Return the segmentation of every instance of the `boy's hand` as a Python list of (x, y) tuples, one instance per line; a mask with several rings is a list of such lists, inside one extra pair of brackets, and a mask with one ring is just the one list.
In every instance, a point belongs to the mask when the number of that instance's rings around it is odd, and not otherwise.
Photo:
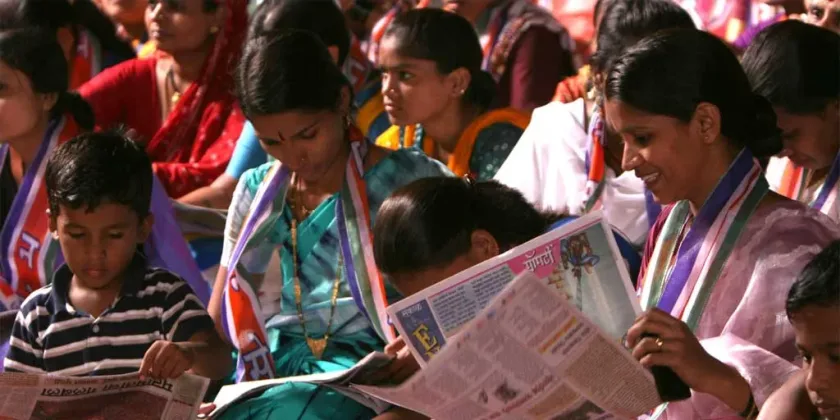
[(179, 377), (193, 366), (194, 358), (193, 351), (170, 341), (160, 340), (154, 342), (145, 354), (139, 371), (142, 376), (147, 376), (156, 379), (174, 379)]

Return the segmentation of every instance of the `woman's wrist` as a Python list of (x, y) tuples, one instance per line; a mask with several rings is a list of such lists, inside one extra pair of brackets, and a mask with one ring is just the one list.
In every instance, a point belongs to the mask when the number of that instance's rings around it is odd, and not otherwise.
[(749, 384), (746, 380), (736, 369), (721, 362), (716, 359), (715, 360), (718, 365), (714, 370), (715, 374), (711, 375), (708, 381), (702, 387), (698, 387), (695, 391), (709, 394), (717, 398), (728, 406), (735, 412), (739, 414), (748, 408), (749, 402), (752, 397), (752, 391)]

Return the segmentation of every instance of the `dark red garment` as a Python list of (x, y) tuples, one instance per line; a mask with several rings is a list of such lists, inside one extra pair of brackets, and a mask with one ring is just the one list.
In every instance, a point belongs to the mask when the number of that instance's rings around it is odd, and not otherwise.
[(200, 187), (207, 186), (223, 173), (230, 159), (236, 142), (241, 132), (245, 119), (234, 97), (233, 71), (241, 55), (242, 44), (247, 25), (247, 0), (224, 0), (226, 23), (218, 35), (200, 76), (183, 94), (165, 121), (161, 121), (161, 107), (155, 75), (157, 59), (134, 59), (104, 71), (80, 88), (80, 93), (93, 107), (98, 128), (107, 128), (122, 125), (135, 131), (153, 162), (154, 170), (171, 197), (180, 197)]
[(495, 108), (511, 107), (528, 112), (550, 102), (553, 98), (558, 83), (567, 77), (576, 74), (573, 57), (570, 52), (558, 47), (562, 43), (558, 40), (563, 36), (544, 27), (536, 26), (529, 29), (518, 39), (509, 56), (506, 70), (499, 81), (497, 93), (495, 100)]

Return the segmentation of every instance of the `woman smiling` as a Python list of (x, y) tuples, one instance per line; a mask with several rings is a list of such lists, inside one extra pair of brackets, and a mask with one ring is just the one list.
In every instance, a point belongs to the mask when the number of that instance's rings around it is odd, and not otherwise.
[(738, 414), (751, 418), (767, 397), (795, 368), (791, 362), (795, 355), (793, 330), (783, 322), (786, 293), (798, 272), (819, 250), (840, 234), (832, 222), (814, 210), (771, 192), (756, 158), (769, 157), (782, 149), (773, 109), (765, 99), (753, 94), (744, 72), (728, 47), (712, 35), (692, 29), (664, 32), (641, 41), (618, 60), (607, 75), (605, 89), (607, 119), (624, 141), (623, 170), (636, 172), (659, 203), (666, 205), (649, 235), (639, 284), (642, 307), (648, 310), (628, 332), (627, 343), (644, 366), (669, 366), (694, 392), (689, 400), (668, 405), (664, 412), (670, 419), (716, 418)]

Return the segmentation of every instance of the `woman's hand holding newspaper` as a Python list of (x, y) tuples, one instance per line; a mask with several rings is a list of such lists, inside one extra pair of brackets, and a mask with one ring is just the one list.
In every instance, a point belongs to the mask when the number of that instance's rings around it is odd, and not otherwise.
[(384, 385), (399, 384), (403, 382), (420, 369), (419, 365), (414, 358), (402, 337), (398, 337), (395, 341), (387, 345), (384, 350), (385, 354), (394, 357), (393, 361), (380, 371), (364, 378), (365, 384), (376, 385)]
[(662, 366), (669, 367), (695, 392), (706, 393), (717, 397), (738, 413), (748, 404), (751, 393), (749, 385), (743, 377), (733, 368), (720, 361), (708, 353), (688, 326), (682, 321), (661, 310), (654, 308), (640, 315), (627, 333), (626, 344), (632, 351), (633, 356), (645, 367)]

